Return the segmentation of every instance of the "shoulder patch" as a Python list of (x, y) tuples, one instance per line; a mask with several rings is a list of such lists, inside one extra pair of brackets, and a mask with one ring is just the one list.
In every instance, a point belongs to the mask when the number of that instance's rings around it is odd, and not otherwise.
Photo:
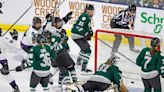
[(32, 32), (31, 35), (34, 35), (36, 33)]
[(55, 42), (55, 38), (52, 38), (51, 41), (54, 42)]
[(33, 49), (33, 48), (31, 48), (30, 50), (32, 53)]
[(85, 21), (86, 19), (86, 17), (82, 17), (82, 20)]

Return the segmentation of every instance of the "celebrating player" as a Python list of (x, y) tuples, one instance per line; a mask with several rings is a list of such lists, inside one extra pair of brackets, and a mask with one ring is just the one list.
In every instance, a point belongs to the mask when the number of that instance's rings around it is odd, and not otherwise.
[[(14, 48), (15, 44), (14, 44), (18, 37), (18, 33), (15, 29), (13, 32), (10, 32), (11, 37), (12, 35), (12, 40), (8, 40), (10, 39), (5, 37), (0, 37), (0, 43), (1, 41), (0, 48), (0, 63), (2, 66), (2, 68), (0, 68), (0, 71), (4, 78), (5, 79), (10, 83), (10, 86), (15, 90), (12, 92), (20, 92), (18, 86), (15, 81), (13, 77), (11, 75), (9, 69), (7, 58), (5, 55), (6, 54), (6, 50), (10, 48)], [(2, 33), (1, 31), (0, 33)]]
[(81, 71), (88, 72), (92, 71), (88, 69), (86, 69), (87, 67), (88, 62), (90, 58), (91, 52), (90, 46), (88, 42), (88, 40), (91, 40), (91, 38), (93, 35), (93, 30), (91, 28), (91, 18), (93, 17), (94, 11), (94, 6), (90, 4), (89, 4), (87, 5), (86, 6), (84, 13), (82, 13), (76, 22), (73, 26), (72, 31), (71, 29), (72, 34), (72, 38), (76, 44), (80, 47), (81, 50), (79, 54), (79, 58), (81, 58), (80, 61), (82, 61), (82, 67)]
[[(79, 89), (78, 90), (77, 92), (85, 92), (89, 91), (87, 92), (103, 91), (108, 90), (106, 89), (110, 88), (111, 84), (113, 83), (115, 90), (115, 92), (127, 92), (127, 90), (125, 86), (123, 84), (120, 73), (121, 73), (121, 72), (117, 66), (115, 66), (116, 58), (117, 57), (110, 57), (105, 63), (101, 64), (99, 68), (93, 76), (89, 78), (89, 79), (85, 84), (81, 85), (77, 85), (75, 86)], [(71, 87), (68, 88), (72, 89)]]
[(137, 58), (136, 63), (137, 65), (141, 67), (142, 72), (141, 75), (144, 86), (145, 87), (144, 92), (152, 92), (152, 87), (154, 91), (155, 92), (161, 92), (161, 87), (160, 76), (159, 76), (161, 71), (161, 69), (160, 71), (162, 60), (161, 62), (161, 57), (160, 53), (161, 53), (158, 49), (159, 44), (160, 46), (160, 41), (159, 39), (155, 37), (156, 38), (152, 38), (151, 41), (151, 45), (150, 43), (151, 47), (150, 48), (148, 47), (144, 48), (141, 52)]
[[(133, 30), (134, 26), (134, 23), (136, 11), (136, 6), (134, 5), (129, 5), (129, 7), (125, 10), (120, 11), (116, 16), (115, 15), (111, 21), (110, 25), (112, 29), (115, 29), (123, 31), (128, 29)], [(121, 42), (122, 38), (122, 36), (118, 34), (113, 35), (115, 36), (115, 40), (114, 41), (112, 50), (111, 55), (115, 55), (115, 52), (117, 52)], [(134, 37), (126, 36), (124, 36), (128, 39), (129, 43), (129, 47), (131, 51), (135, 52), (139, 52), (139, 50), (134, 47)]]
[(38, 17), (34, 17), (33, 20), (32, 26), (26, 31), (22, 39), (21, 44), (21, 48), (27, 53), (29, 53), (30, 49), (36, 44), (32, 42), (34, 41), (32, 40), (34, 35), (39, 33), (40, 31), (41, 26), (42, 28), (42, 22), (40, 18)]
[(76, 72), (74, 67), (75, 65), (73, 60), (69, 54), (68, 55), (67, 49), (65, 45), (65, 39), (64, 41), (61, 37), (54, 35), (52, 35), (51, 40), (51, 46), (53, 50), (57, 52), (57, 58), (55, 60), (56, 64), (57, 62), (57, 67), (58, 67), (60, 71), (59, 78), (59, 84), (63, 83), (62, 84), (68, 83), (72, 82), (70, 81), (69, 72), (70, 72), (73, 82), (76, 82), (77, 81)]

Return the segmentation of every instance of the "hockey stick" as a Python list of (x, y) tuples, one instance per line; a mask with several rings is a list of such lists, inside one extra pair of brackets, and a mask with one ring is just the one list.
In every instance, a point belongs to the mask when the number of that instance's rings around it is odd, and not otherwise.
[(61, 4), (60, 2), (58, 6), (54, 8), (53, 12), (52, 12), (49, 14), (54, 15), (55, 11), (66, 1), (64, 0), (62, 0)]
[[(59, 4), (59, 5), (54, 7), (53, 13), (52, 11), (50, 14), (52, 16), (54, 16), (55, 11), (63, 4), (65, 0), (64, 0), (60, 3)], [(43, 31), (44, 31), (48, 23), (47, 21), (46, 23), (43, 27)], [(56, 0), (56, 2), (57, 2), (57, 1)]]
[(33, 5), (33, 3), (31, 3), (31, 4), (27, 10), (14, 22), (10, 27), (2, 36), (3, 36), (10, 31), (10, 30), (22, 17), (30, 10)]
[(12, 70), (8, 70), (11, 71), (16, 71), (16, 69), (10, 69)]
[[(121, 52), (117, 51), (118, 55), (119, 54), (128, 60), (132, 63), (136, 65), (136, 63), (133, 63), (135, 62), (123, 54)], [(97, 39), (104, 44), (112, 49), (114, 48), (100, 39), (98, 37)]]

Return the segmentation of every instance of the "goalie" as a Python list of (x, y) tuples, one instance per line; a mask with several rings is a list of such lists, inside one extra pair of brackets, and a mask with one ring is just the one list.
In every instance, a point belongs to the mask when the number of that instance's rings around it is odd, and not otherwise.
[[(121, 72), (117, 66), (115, 66), (116, 58), (117, 57), (111, 57), (103, 64), (101, 64), (99, 68), (93, 76), (89, 78), (89, 79), (85, 84), (81, 85), (75, 85), (75, 89), (74, 88), (70, 86), (70, 88), (68, 85), (68, 89), (70, 89), (73, 91), (82, 92), (86, 92), (86, 91), (90, 92), (99, 91), (104, 91), (108, 89), (108, 88), (112, 88), (112, 84), (114, 85), (113, 87), (115, 91), (116, 92), (127, 92), (127, 90), (123, 83), (122, 79), (121, 78), (120, 72), (121, 74)], [(73, 88), (74, 90), (72, 90)]]

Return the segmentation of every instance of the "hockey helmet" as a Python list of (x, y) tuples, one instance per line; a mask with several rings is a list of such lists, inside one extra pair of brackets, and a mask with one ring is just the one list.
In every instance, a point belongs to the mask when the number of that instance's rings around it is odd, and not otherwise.
[(90, 4), (87, 4), (85, 10), (94, 10), (94, 6)]
[(152, 47), (156, 47), (160, 45), (160, 39), (156, 37), (153, 37), (151, 40), (151, 45)]
[(128, 6), (128, 11), (129, 11), (133, 13), (137, 12), (136, 11), (136, 5), (132, 4)]
[(38, 17), (34, 17), (33, 20), (33, 25), (35, 25), (37, 23), (41, 23), (42, 22), (40, 18)]

